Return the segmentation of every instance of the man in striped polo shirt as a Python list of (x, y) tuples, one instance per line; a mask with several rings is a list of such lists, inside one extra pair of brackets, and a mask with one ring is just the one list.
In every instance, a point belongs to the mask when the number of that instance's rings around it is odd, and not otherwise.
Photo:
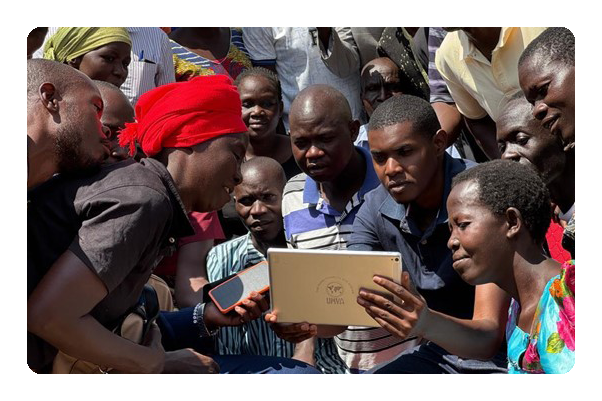
[[(282, 248), (286, 246), (283, 232), (281, 206), (282, 194), (286, 179), (282, 166), (273, 159), (265, 157), (256, 157), (241, 165), (242, 183), (236, 186), (234, 191), (236, 212), (248, 229), (249, 233), (216, 246), (211, 249), (207, 257), (207, 274), (209, 282), (215, 282), (266, 260), (267, 249), (271, 247)], [(258, 369), (262, 366), (270, 366), (282, 363), (280, 370), (284, 373), (318, 373), (314, 369), (283, 358), (293, 358), (313, 365), (313, 355), (307, 353), (303, 346), (296, 349), (295, 344), (279, 338), (262, 318), (229, 327), (220, 327), (216, 337), (216, 351), (220, 356), (239, 355), (248, 355), (249, 365)], [(257, 355), (268, 357), (285, 357), (280, 359), (265, 358), (261, 359), (253, 358)], [(238, 357), (237, 364), (242, 360)], [(223, 358), (218, 358), (221, 364)]]
[[(352, 145), (359, 131), (359, 122), (352, 119), (350, 107), (344, 96), (334, 88), (324, 85), (314, 85), (303, 90), (292, 103), (290, 114), (290, 132), (293, 154), (303, 173), (292, 178), (285, 187), (283, 201), (284, 225), (288, 247), (302, 249), (345, 249), (355, 217), (367, 193), (377, 187), (380, 183), (374, 171), (370, 154), (366, 149)], [(369, 369), (378, 363), (388, 361), (408, 346), (406, 341), (394, 337), (382, 328), (321, 326), (317, 328), (317, 337), (334, 337), (340, 358), (346, 363), (346, 371), (354, 373)], [(318, 350), (331, 340), (319, 339)]]

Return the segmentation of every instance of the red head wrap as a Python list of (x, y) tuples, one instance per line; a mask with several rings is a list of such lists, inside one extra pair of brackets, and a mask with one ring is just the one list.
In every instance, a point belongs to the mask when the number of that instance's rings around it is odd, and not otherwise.
[(129, 146), (130, 154), (135, 154), (135, 140), (139, 143), (147, 156), (154, 156), (166, 147), (190, 147), (225, 134), (246, 132), (247, 128), (241, 118), (241, 102), (236, 88), (229, 77), (222, 75), (196, 77), (189, 81), (169, 84), (158, 87), (146, 93), (139, 98), (135, 108), (136, 122), (126, 124), (119, 137), (120, 146)]

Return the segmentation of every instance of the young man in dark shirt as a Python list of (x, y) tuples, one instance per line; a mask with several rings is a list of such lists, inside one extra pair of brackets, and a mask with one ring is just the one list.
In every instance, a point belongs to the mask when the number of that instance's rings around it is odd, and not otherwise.
[(468, 166), (463, 160), (451, 158), (446, 152), (447, 134), (441, 128), (432, 106), (426, 101), (414, 96), (403, 95), (387, 99), (372, 115), (369, 127), (369, 141), (374, 167), (382, 185), (369, 193), (355, 220), (348, 248), (354, 250), (396, 251), (401, 253), (403, 272), (402, 286), (382, 277), (375, 277), (374, 281), (388, 291), (398, 296), (402, 301), (395, 302), (371, 291), (361, 290), (357, 301), (377, 323), (396, 337), (418, 336), (430, 341), (404, 352), (394, 360), (376, 367), (371, 371), (378, 373), (433, 373), (504, 372), (505, 359), (501, 357), (492, 361), (481, 361), (493, 358), (502, 345), (505, 314), (508, 306), (507, 296), (496, 286), (485, 285), (473, 287), (465, 283), (453, 269), (451, 252), (447, 247), (449, 233), (446, 201), (453, 177)]

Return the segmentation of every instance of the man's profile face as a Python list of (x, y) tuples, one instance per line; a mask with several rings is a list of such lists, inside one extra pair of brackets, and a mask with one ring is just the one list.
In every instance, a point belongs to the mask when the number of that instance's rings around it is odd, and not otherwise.
[(368, 138), (375, 170), (381, 182), (396, 202), (405, 204), (415, 201), (430, 185), (439, 167), (437, 149), (432, 140), (422, 133), (415, 132), (412, 122), (406, 121), (376, 130), (369, 131)]
[(315, 106), (308, 112), (291, 115), (290, 122), (290, 135), (293, 155), (301, 170), (317, 182), (330, 182), (340, 175), (349, 162), (354, 151), (353, 141), (356, 134), (352, 133), (352, 121), (346, 121), (335, 109)]
[(502, 159), (513, 160), (532, 167), (537, 171), (546, 184), (552, 183), (562, 173), (565, 167), (566, 159), (561, 139), (548, 131), (532, 116), (530, 104), (524, 99), (510, 102), (503, 110), (497, 122), (497, 139)]
[(101, 119), (101, 123), (107, 129), (105, 130), (111, 153), (111, 155), (108, 160), (112, 162), (123, 160), (129, 157), (127, 148), (123, 148), (119, 146), (119, 131), (125, 128), (125, 123), (130, 123), (135, 121), (135, 116), (134, 109), (126, 98), (117, 89), (113, 90), (101, 89), (101, 93), (104, 101), (104, 108)]
[(362, 75), (361, 80), (363, 92), (362, 99), (363, 104), (368, 116), (371, 116), (374, 110), (383, 102), (393, 96), (399, 95), (403, 94), (400, 80), (398, 67), (391, 61), (387, 61), (380, 59), (372, 66), (367, 68)]
[(109, 149), (102, 144), (105, 139), (100, 119), (103, 109), (103, 103), (98, 89), (90, 82), (85, 81), (71, 87), (68, 92), (64, 94), (60, 109), (61, 121), (54, 136), (55, 140), (55, 150), (58, 161), (58, 170), (62, 173), (73, 173), (97, 166), (109, 156)]
[(235, 195), (236, 201), (235, 206), (237, 213), (253, 236), (263, 242), (273, 241), (282, 231), (283, 225), (281, 206), (282, 198), (282, 190), (283, 186), (279, 177), (271, 176), (260, 171), (256, 167), (245, 172), (242, 183), (236, 186), (235, 191)]

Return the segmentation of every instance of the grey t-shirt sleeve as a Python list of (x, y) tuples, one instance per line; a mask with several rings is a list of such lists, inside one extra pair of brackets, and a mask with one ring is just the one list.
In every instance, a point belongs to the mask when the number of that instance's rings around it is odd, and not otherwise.
[(99, 277), (110, 292), (120, 284), (132, 270), (141, 264), (149, 269), (155, 266), (147, 262), (156, 256), (159, 250), (161, 240), (171, 225), (173, 210), (168, 197), (155, 189), (140, 185), (136, 186), (128, 185), (107, 190), (82, 201), (75, 206), (80, 209), (83, 221), (77, 236), (68, 248)]

